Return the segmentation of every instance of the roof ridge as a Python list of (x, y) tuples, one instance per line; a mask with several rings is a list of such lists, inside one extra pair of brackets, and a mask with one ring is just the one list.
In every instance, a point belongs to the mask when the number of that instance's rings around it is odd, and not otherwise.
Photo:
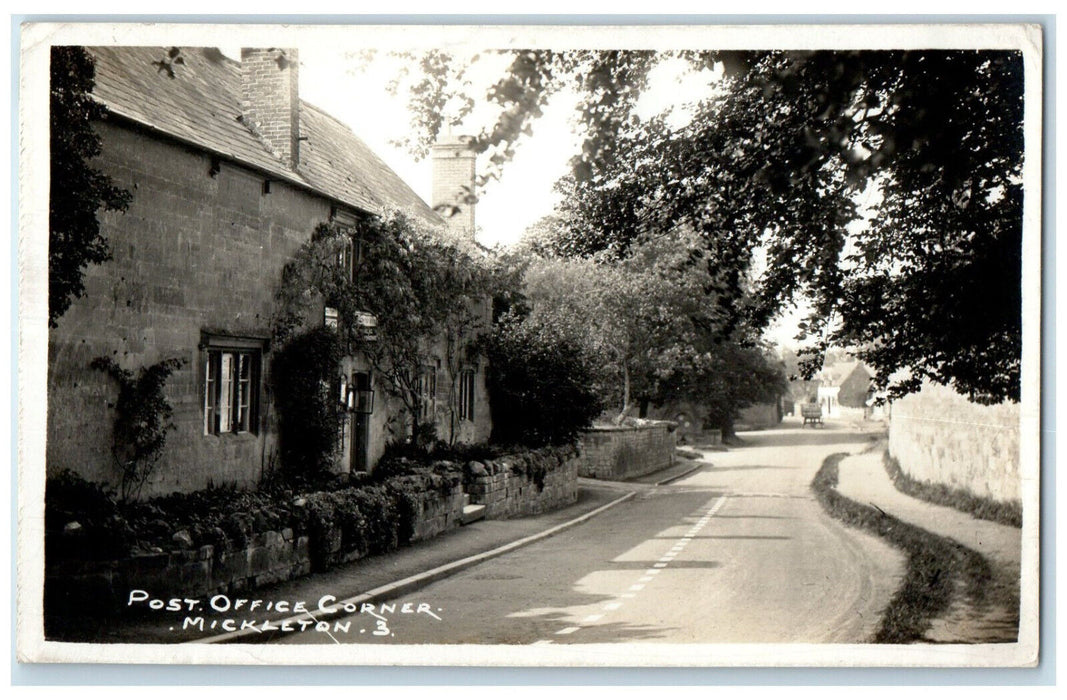
[(301, 97), (301, 107), (306, 109), (307, 126), (318, 130), (325, 141), (308, 149), (308, 159), (302, 153), (296, 169), (281, 162), (241, 119), (241, 62), (227, 56), (216, 47), (178, 47), (186, 59), (178, 66), (166, 63), (171, 57), (166, 46), (86, 46), (97, 58), (97, 85), (93, 95), (119, 115), (210, 153), (218, 154), (243, 165), (292, 181), (328, 199), (376, 214), (386, 209), (408, 209), (434, 226), (441, 223), (439, 216), (392, 167), (342, 120)]

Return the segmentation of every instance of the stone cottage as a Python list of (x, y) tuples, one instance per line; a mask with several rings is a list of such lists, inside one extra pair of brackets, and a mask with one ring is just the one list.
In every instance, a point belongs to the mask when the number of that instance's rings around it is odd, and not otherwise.
[[(277, 454), (276, 418), (268, 378), (274, 297), (284, 266), (320, 223), (334, 223), (358, 231), (361, 221), (387, 210), (400, 209), (432, 226), (446, 228), (446, 222), (341, 122), (299, 98), (297, 51), (289, 49), (244, 49), (238, 62), (213, 49), (182, 48), (180, 62), (170, 62), (167, 47), (92, 47), (97, 76), (93, 95), (110, 109), (110, 118), (96, 125), (104, 149), (94, 164), (134, 196), (127, 212), (99, 214), (113, 259), (85, 271), (85, 296), (75, 302), (49, 334), (47, 460), (49, 474), (69, 467), (90, 480), (114, 483), (118, 477), (109, 452), (115, 386), (103, 372), (89, 368), (94, 358), (107, 356), (131, 371), (173, 357), (186, 361), (165, 386), (174, 414), (166, 451), (142, 495), (196, 490), (214, 484), (252, 485), (274, 464)], [(371, 470), (388, 443), (399, 406), (360, 356), (343, 361), (349, 420), (339, 438), (342, 470)], [(484, 362), (472, 357), (461, 373), (458, 396), (440, 380), (440, 358), (421, 367), (430, 419), (456, 421), (461, 442), (483, 441), (490, 433)], [(473, 154), (456, 144), (440, 151), (442, 177), (473, 178)], [(461, 192), (467, 181), (436, 184), (435, 192)], [(327, 308), (320, 322), (330, 323)]]
[(871, 390), (872, 373), (858, 360), (837, 362), (823, 369), (818, 376), (819, 384), (817, 391), (817, 400), (822, 407), (824, 415), (835, 417), (841, 415), (843, 408), (862, 409), (866, 406)]

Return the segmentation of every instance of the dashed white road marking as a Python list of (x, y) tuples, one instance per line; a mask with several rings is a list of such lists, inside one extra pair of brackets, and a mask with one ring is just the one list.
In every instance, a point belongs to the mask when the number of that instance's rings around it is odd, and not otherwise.
[[(693, 539), (722, 506), (727, 498), (723, 494), (708, 510), (706, 514), (663, 556), (651, 568), (646, 570), (638, 582), (629, 587), (629, 591), (640, 591), (645, 588), (645, 584), (649, 582), (673, 561), (676, 557)], [(604, 613), (594, 613), (583, 618), (580, 624), (597, 622), (604, 617)], [(620, 609), (623, 604), (620, 600), (604, 603), (603, 610), (612, 611)], [(580, 630), (581, 626), (570, 626), (557, 631), (555, 635), (569, 635)], [(628, 599), (636, 597), (636, 592), (627, 592), (619, 595), (619, 599)], [(552, 644), (552, 639), (535, 641), (533, 646), (542, 646)]]

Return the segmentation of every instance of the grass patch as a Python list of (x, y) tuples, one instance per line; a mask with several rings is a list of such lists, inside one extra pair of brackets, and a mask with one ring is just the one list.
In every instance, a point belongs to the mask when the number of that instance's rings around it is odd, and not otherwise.
[(873, 641), (877, 643), (908, 643), (921, 641), (934, 619), (948, 608), (956, 596), (963, 595), (978, 606), (987, 603), (986, 597), (993, 575), (990, 565), (981, 555), (947, 538), (940, 537), (894, 517), (874, 507), (858, 503), (844, 497), (837, 492), (839, 465), (848, 453), (835, 453), (826, 459), (811, 485), (817, 499), (830, 515), (852, 526), (861, 528), (886, 540), (904, 551), (907, 557), (906, 569), (902, 584), (883, 613), (881, 623)]
[(919, 481), (904, 473), (898, 461), (889, 455), (888, 450), (884, 453), (883, 461), (886, 470), (897, 489), (903, 493), (918, 499), (939, 505), (950, 507), (978, 518), (1018, 528), (1022, 527), (1022, 508), (1021, 503), (997, 501), (989, 498), (978, 497), (964, 490), (929, 482)]

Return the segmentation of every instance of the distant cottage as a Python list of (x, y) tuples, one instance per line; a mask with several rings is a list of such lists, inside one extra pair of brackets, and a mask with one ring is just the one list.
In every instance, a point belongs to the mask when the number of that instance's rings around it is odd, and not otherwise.
[(841, 407), (863, 409), (870, 395), (872, 374), (863, 363), (854, 360), (838, 362), (823, 369), (818, 375), (819, 385), (817, 391), (817, 399), (823, 409), (824, 416), (839, 416)]
[[(115, 389), (104, 374), (89, 368), (94, 357), (107, 356), (131, 370), (175, 356), (187, 362), (167, 383), (167, 396), (175, 411), (165, 455), (143, 495), (195, 490), (219, 483), (253, 485), (277, 457), (277, 423), (269, 380), (270, 330), (275, 294), (284, 266), (320, 223), (327, 222), (357, 230), (366, 217), (397, 208), (433, 226), (457, 228), (473, 239), (473, 205), (458, 204), (462, 217), (447, 223), (343, 124), (298, 97), (298, 52), (290, 49), (243, 49), (239, 63), (212, 49), (184, 48), (171, 76), (159, 69), (163, 48), (89, 47), (96, 64), (95, 96), (111, 110), (110, 119), (96, 125), (104, 148), (95, 164), (134, 196), (127, 213), (100, 213), (102, 231), (110, 243), (113, 259), (86, 270), (86, 296), (75, 301), (49, 336), (47, 458), (49, 474), (68, 467), (93, 481), (116, 482), (110, 451), (111, 407)], [(339, 438), (343, 471), (372, 469), (393, 434), (398, 412), (361, 356), (343, 361), (343, 384), (351, 390), (349, 419)], [(441, 359), (419, 368), (428, 406), (426, 419), (441, 420), (445, 408), (458, 409), (460, 442), (487, 440), (490, 430), (484, 365), (473, 358), (464, 370), (459, 395), (453, 399), (438, 377)], [(455, 142), (436, 152), (435, 198), (468, 191), (473, 183), (473, 155)], [(327, 308), (318, 322), (330, 323)]]

